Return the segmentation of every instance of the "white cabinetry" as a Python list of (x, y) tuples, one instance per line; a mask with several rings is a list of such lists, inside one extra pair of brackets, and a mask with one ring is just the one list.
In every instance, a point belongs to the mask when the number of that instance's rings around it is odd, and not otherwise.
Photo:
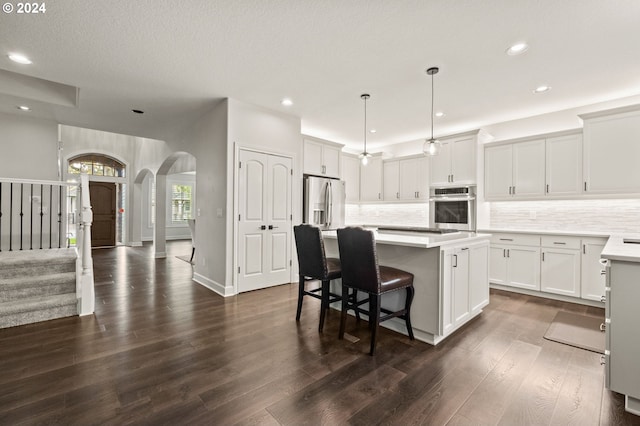
[(541, 240), (542, 249), (541, 268), (541, 291), (575, 297), (580, 297), (580, 266), (581, 262), (580, 251), (580, 238), (574, 237), (543, 236)]
[(508, 234), (493, 234), (491, 241), (491, 252), (489, 272), (491, 282), (508, 286), (521, 288), (531, 290), (540, 290), (540, 238), (536, 236)]
[(581, 298), (600, 302), (605, 294), (605, 276), (601, 273), (603, 270), (603, 266), (600, 262), (601, 254), (607, 240), (603, 238), (582, 238), (581, 292)]
[(546, 139), (546, 194), (556, 196), (572, 196), (582, 194), (582, 136), (579, 132), (569, 135)]
[(640, 106), (634, 106), (580, 116), (584, 121), (584, 189), (587, 194), (621, 193), (631, 193), (640, 192), (640, 168), (637, 163), (640, 156)]
[(625, 409), (640, 416), (640, 362), (640, 341), (637, 337), (640, 320), (640, 311), (637, 306), (640, 299), (640, 287), (637, 282), (640, 275), (640, 263), (609, 260), (610, 264), (607, 274), (607, 278), (606, 329), (605, 372), (605, 386), (611, 390), (625, 395)]
[(352, 202), (358, 202), (360, 199), (360, 162), (359, 158), (353, 155), (342, 153), (342, 178), (345, 182), (345, 200), (347, 203)]
[(526, 198), (544, 195), (545, 185), (545, 139), (486, 147), (485, 152), (485, 195), (487, 199), (496, 199), (515, 197)]
[(309, 139), (304, 139), (304, 162), (303, 173), (308, 174), (338, 178), (341, 176), (340, 170), (342, 145), (329, 142), (325, 142)]
[(488, 272), (487, 267), (489, 242), (484, 242), (470, 245), (447, 248), (441, 250), (441, 290), (440, 294), (441, 314), (439, 331), (441, 335), (447, 335), (466, 322), (482, 310), (489, 302)]
[(360, 166), (360, 201), (382, 201), (382, 186), (383, 164), (382, 157), (379, 155), (370, 157), (367, 166)]
[(477, 134), (471, 135), (458, 136), (454, 138), (441, 140), (442, 148), (440, 152), (437, 156), (431, 157), (431, 186), (445, 186), (453, 184), (459, 185), (464, 184), (476, 184), (476, 158)]
[(412, 201), (428, 199), (428, 190), (429, 184), (427, 176), (428, 163), (426, 157), (420, 157), (397, 159), (384, 161), (383, 166), (383, 197), (385, 201)]

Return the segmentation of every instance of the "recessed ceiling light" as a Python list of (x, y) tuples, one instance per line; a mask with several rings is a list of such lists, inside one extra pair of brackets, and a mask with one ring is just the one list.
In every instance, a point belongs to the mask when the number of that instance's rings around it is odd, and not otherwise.
[(30, 107), (22, 105), (20, 106), (17, 107), (17, 108), (22, 111), (29, 111), (31, 110)]
[(528, 44), (523, 42), (519, 42), (509, 47), (506, 51), (507, 55), (513, 56), (521, 54), (528, 50)]
[(377, 133), (377, 130), (375, 129), (370, 129), (370, 133)]
[(21, 54), (13, 53), (11, 53), (7, 56), (14, 62), (26, 65), (32, 64), (32, 61), (27, 57)]
[(543, 93), (548, 91), (552, 88), (549, 86), (545, 85), (541, 85), (534, 89), (533, 93)]
[(144, 111), (137, 109), (133, 109), (131, 110), (133, 113), (140, 114), (144, 114)]
[(293, 105), (293, 101), (289, 98), (284, 98), (281, 100), (281, 104), (284, 106), (289, 106)]
[(439, 118), (441, 117), (444, 117), (446, 114), (444, 112), (440, 111), (438, 112), (437, 113), (436, 111), (435, 116)]

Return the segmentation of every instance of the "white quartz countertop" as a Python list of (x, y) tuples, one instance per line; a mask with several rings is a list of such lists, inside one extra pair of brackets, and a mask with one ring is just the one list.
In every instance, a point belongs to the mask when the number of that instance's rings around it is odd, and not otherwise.
[(485, 233), (504, 233), (525, 234), (546, 235), (569, 236), (599, 237), (606, 238), (613, 234), (612, 232), (598, 231), (570, 231), (542, 229), (535, 230), (529, 229), (512, 229), (490, 228), (485, 228), (483, 229), (479, 229), (478, 232)]
[(640, 262), (640, 234), (617, 234), (611, 235), (602, 252), (601, 257), (607, 259), (612, 260), (634, 262)]
[[(412, 232), (398, 231), (397, 233), (388, 231), (382, 232), (374, 230), (376, 243), (422, 248), (429, 248), (472, 243), (490, 239), (490, 235), (486, 234), (462, 231), (457, 233), (443, 234), (436, 234)], [(323, 237), (337, 239), (337, 231), (323, 231)]]

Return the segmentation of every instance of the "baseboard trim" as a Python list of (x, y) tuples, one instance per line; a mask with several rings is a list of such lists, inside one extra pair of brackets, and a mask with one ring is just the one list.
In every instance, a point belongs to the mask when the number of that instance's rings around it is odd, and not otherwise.
[(225, 286), (198, 273), (194, 273), (192, 279), (197, 283), (224, 297), (234, 296), (233, 287), (229, 286)]
[(167, 253), (165, 252), (159, 252), (155, 253), (154, 257), (157, 258), (165, 258), (167, 257)]
[(143, 246), (143, 243), (140, 241), (136, 242), (130, 242), (129, 241), (128, 246), (133, 247), (139, 247)]
[(595, 301), (567, 296), (554, 294), (519, 288), (497, 284), (490, 283), (490, 288), (532, 296), (555, 300), (573, 303), (595, 307), (604, 308), (604, 303)]

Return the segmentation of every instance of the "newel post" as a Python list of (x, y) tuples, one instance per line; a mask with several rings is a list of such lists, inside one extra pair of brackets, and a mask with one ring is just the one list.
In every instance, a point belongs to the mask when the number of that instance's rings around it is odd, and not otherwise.
[(95, 307), (95, 296), (92, 255), (91, 248), (91, 228), (93, 220), (93, 216), (89, 192), (89, 184), (88, 175), (80, 174), (81, 186), (81, 204), (80, 221), (82, 229), (82, 261), (80, 301), (80, 307), (79, 312), (80, 316), (93, 314)]

